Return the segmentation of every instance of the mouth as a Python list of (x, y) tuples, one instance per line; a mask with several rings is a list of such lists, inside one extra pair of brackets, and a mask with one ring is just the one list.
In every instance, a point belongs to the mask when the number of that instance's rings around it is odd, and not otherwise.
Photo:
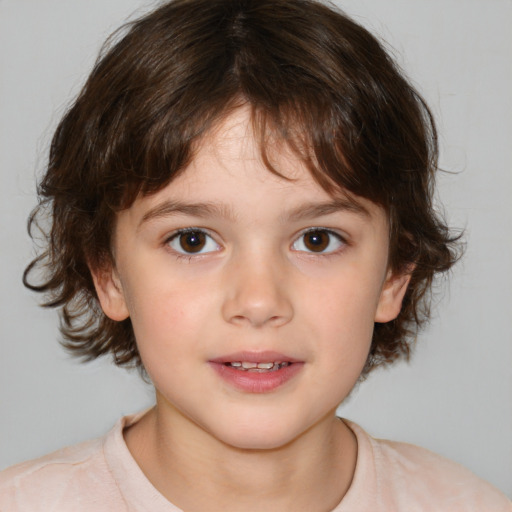
[(296, 377), (304, 366), (304, 362), (276, 352), (268, 351), (264, 352), (242, 352), (215, 359), (209, 361), (210, 365), (226, 384), (240, 391), (252, 393), (264, 393), (274, 391)]
[(248, 372), (263, 373), (274, 372), (288, 366), (293, 363), (286, 361), (262, 362), (236, 361), (223, 363), (224, 365), (235, 369), (241, 371)]

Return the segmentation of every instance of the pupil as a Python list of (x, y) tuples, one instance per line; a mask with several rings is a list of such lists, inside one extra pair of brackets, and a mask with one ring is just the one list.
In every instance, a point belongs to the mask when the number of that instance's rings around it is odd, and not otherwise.
[(198, 252), (204, 247), (205, 243), (205, 237), (204, 233), (200, 232), (190, 232), (181, 234), (180, 239), (180, 244), (183, 249), (188, 252), (193, 253)]
[(320, 252), (326, 249), (329, 244), (329, 235), (324, 231), (314, 231), (307, 234), (305, 240), (305, 244), (308, 249), (315, 252)]

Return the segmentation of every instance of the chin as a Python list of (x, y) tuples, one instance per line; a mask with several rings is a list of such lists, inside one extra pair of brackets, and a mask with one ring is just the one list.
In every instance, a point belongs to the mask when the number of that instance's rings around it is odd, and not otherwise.
[(303, 430), (297, 427), (296, 423), (292, 421), (288, 421), (284, 418), (264, 418), (251, 416), (249, 417), (233, 421), (228, 425), (220, 425), (216, 432), (210, 432), (218, 439), (228, 445), (241, 450), (275, 450), (283, 447), (290, 443), (302, 434), (307, 427)]
[(281, 435), (274, 435), (267, 432), (256, 432), (237, 432), (232, 435), (226, 436), (222, 439), (227, 445), (240, 450), (256, 450), (260, 451), (271, 450), (277, 450), (289, 444), (294, 438), (293, 436)]

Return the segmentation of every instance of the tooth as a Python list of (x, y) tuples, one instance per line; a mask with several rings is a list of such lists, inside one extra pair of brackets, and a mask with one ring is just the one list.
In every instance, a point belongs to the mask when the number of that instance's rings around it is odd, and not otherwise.
[(259, 372), (272, 371), (276, 371), (282, 368), (290, 365), (291, 363), (286, 361), (282, 362), (281, 361), (269, 362), (265, 362), (257, 363), (245, 361), (241, 362), (237, 361), (226, 363), (226, 364), (236, 369), (246, 371), (254, 371)]
[(274, 363), (258, 363), (257, 366), (257, 368), (262, 369), (271, 369), (274, 365)]

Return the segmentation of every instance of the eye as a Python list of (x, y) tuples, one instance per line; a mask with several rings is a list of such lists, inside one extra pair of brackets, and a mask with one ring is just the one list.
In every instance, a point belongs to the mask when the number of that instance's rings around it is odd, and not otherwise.
[(176, 233), (168, 240), (167, 244), (175, 251), (182, 254), (202, 254), (216, 251), (220, 249), (219, 245), (214, 241), (212, 237), (202, 230), (198, 229), (188, 229), (186, 230), (181, 230)]
[(292, 248), (293, 250), (313, 253), (331, 253), (336, 251), (343, 247), (345, 244), (341, 236), (329, 230), (321, 228), (313, 228), (301, 234), (301, 236), (293, 243)]

